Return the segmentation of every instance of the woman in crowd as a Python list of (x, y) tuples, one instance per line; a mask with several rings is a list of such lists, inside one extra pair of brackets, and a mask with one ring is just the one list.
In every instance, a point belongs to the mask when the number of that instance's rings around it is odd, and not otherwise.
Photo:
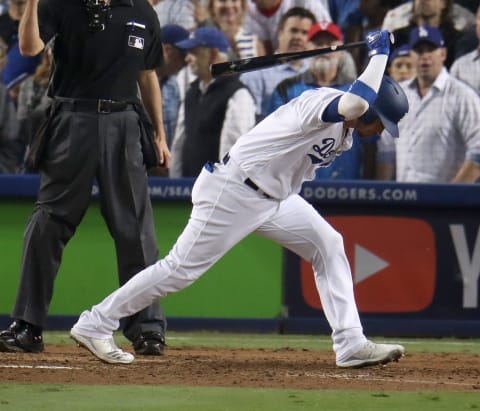
[(246, 13), (246, 0), (207, 0), (207, 9), (209, 16), (205, 21), (199, 24), (205, 26), (212, 26), (218, 28), (224, 32), (229, 40), (231, 45), (230, 58), (233, 60), (253, 57), (266, 54), (263, 45), (254, 34), (250, 33), (245, 30), (244, 21)]

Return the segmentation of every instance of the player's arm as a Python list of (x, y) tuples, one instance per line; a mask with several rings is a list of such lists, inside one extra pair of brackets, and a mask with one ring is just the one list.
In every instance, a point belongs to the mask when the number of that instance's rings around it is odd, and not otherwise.
[(162, 165), (167, 168), (170, 166), (171, 155), (168, 148), (163, 124), (162, 103), (162, 98), (158, 78), (155, 70), (144, 70), (140, 72), (138, 82), (143, 103), (146, 110), (154, 127), (156, 143), (160, 154), (160, 161)]
[(40, 35), (38, 20), (38, 6), (39, 0), (27, 0), (24, 13), (19, 24), (19, 48), (22, 55), (27, 56), (36, 56), (45, 48), (45, 44), (41, 38)]
[(370, 105), (374, 103), (383, 78), (390, 50), (390, 34), (386, 31), (378, 31), (367, 34), (365, 41), (369, 49), (370, 61), (363, 72), (344, 94), (331, 102), (322, 115), (322, 120), (329, 122), (338, 122), (355, 119), (361, 117), (368, 109)]

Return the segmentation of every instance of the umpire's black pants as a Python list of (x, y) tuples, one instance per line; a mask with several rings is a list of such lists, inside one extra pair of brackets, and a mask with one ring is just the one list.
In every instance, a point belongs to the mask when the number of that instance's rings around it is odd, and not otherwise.
[[(140, 146), (138, 116), (134, 109), (106, 114), (91, 112), (75, 112), (59, 109), (52, 119), (50, 137), (40, 169), (41, 182), (39, 194), (33, 211), (25, 229), (20, 282), (12, 317), (44, 328), (54, 287), (54, 281), (60, 265), (64, 247), (73, 235), (89, 206), (94, 178), (99, 183), (101, 211), (115, 243), (120, 284), (124, 284), (135, 274), (158, 259), (158, 252), (151, 204), (148, 192), (147, 177)], [(158, 301), (154, 301), (149, 307), (124, 321), (123, 330), (126, 337), (132, 341), (143, 331), (158, 331), (164, 333), (166, 321)], [(111, 273), (97, 273), (101, 275), (111, 275)]]

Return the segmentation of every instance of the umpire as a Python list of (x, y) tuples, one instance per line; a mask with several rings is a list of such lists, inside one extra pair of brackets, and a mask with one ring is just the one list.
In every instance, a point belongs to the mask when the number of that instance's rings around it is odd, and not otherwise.
[[(53, 98), (46, 134), (48, 138), (39, 165), (41, 183), (36, 204), (25, 230), (20, 282), (15, 305), (12, 314), (13, 322), (8, 329), (0, 333), (0, 352), (41, 352), (44, 348), (42, 336), (64, 247), (73, 235), (88, 207), (94, 179), (99, 183), (102, 214), (115, 243), (120, 284), (127, 282), (135, 273), (158, 260), (158, 250), (141, 143), (140, 111), (142, 107), (138, 95), (138, 90), (155, 132), (155, 141), (159, 154), (159, 164), (169, 168), (170, 159), (163, 128), (161, 95), (155, 70), (162, 62), (162, 50), (159, 20), (147, 0), (28, 0), (19, 28), (21, 54), (30, 56), (39, 54), (53, 37), (54, 70), (48, 94)], [(148, 307), (122, 324), (124, 335), (131, 341), (137, 354), (158, 355), (163, 354), (166, 320), (157, 300)]]

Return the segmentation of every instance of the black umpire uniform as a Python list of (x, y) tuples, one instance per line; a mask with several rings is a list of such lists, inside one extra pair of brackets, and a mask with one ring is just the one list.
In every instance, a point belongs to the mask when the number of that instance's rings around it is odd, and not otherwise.
[[(54, 37), (54, 72), (48, 95), (54, 98), (46, 148), (40, 167), (41, 185), (33, 212), (26, 227), (19, 288), (12, 316), (15, 320), (9, 329), (0, 333), (0, 351), (43, 351), (41, 332), (46, 323), (47, 315), (64, 247), (73, 235), (88, 207), (94, 179), (99, 183), (102, 215), (115, 242), (120, 284), (126, 283), (135, 273), (157, 261), (158, 253), (154, 223), (140, 141), (139, 117), (133, 103), (140, 103), (137, 82), (140, 71), (154, 69), (162, 63), (162, 51), (160, 25), (156, 14), (147, 0), (112, 0), (102, 22), (102, 13), (97, 16), (87, 13), (87, 6), (99, 0), (40, 0), (38, 7), (40, 35), (45, 44)], [(158, 301), (123, 323), (123, 334), (132, 341), (137, 354), (161, 354), (164, 345), (165, 317)], [(157, 343), (154, 348), (144, 347), (145, 341)]]

